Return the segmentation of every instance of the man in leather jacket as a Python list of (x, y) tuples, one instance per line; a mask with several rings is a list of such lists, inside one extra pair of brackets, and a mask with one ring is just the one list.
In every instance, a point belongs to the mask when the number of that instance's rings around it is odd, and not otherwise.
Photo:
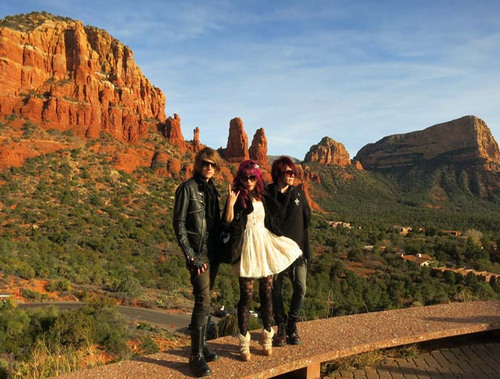
[[(301, 186), (293, 186), (297, 172), (295, 165), (289, 157), (282, 156), (273, 162), (271, 173), (274, 182), (267, 186), (268, 196), (278, 203), (281, 208), (279, 212), (282, 218), (280, 228), (283, 235), (292, 239), (298, 244), (304, 254), (296, 260), (288, 269), (275, 276), (273, 287), (273, 301), (274, 317), (278, 327), (278, 331), (274, 337), (273, 346), (282, 346), (286, 344), (299, 345), (301, 341), (296, 325), (302, 309), (306, 290), (307, 262), (310, 256), (308, 229), (311, 215), (311, 210)], [(285, 314), (283, 302), (283, 279), (287, 276), (291, 279), (293, 291), (288, 316)]]
[(217, 252), (220, 227), (219, 195), (212, 180), (215, 173), (219, 170), (220, 160), (218, 153), (212, 149), (207, 147), (196, 153), (193, 177), (181, 184), (176, 190), (173, 220), (173, 227), (180, 246), (186, 258), (186, 265), (189, 271), (195, 301), (191, 321), (191, 355), (189, 361), (190, 367), (196, 376), (211, 376), (211, 370), (206, 362), (214, 361), (218, 358), (217, 354), (209, 350), (206, 344), (206, 330), (210, 322), (210, 306), (211, 292), (218, 269), (215, 256)]

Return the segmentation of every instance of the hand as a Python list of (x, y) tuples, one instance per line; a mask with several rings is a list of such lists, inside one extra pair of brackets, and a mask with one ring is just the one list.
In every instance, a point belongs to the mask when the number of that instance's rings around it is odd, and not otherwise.
[(227, 199), (228, 204), (231, 208), (234, 207), (235, 204), (239, 195), (240, 191), (236, 192), (232, 190), (232, 186), (230, 184), (228, 187), (228, 201)]
[(187, 260), (187, 266), (188, 270), (195, 273), (199, 275), (206, 271), (208, 267), (206, 263), (203, 263), (200, 257), (196, 256), (197, 257), (191, 257), (191, 258)]

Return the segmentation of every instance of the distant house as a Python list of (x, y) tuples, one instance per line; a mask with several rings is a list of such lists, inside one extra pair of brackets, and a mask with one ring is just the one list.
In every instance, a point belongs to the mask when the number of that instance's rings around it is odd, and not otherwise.
[(432, 257), (431, 257), (427, 254), (407, 255), (403, 253), (399, 256), (403, 259), (407, 261), (413, 262), (417, 264), (421, 267), (428, 267), (432, 261)]
[(352, 228), (350, 223), (345, 222), (341, 221), (329, 221), (328, 224), (334, 228), (342, 227), (345, 228), (350, 229)]
[(0, 294), (0, 301), (7, 301), (11, 296), (10, 294)]
[[(365, 253), (369, 253), (375, 251), (376, 247), (373, 245), (364, 245), (362, 249)], [(378, 250), (381, 252), (385, 251), (386, 250), (386, 246), (378, 246)]]
[(461, 232), (456, 230), (442, 230), (440, 233), (440, 234), (445, 235), (450, 235), (456, 237), (460, 236), (461, 234)]
[(393, 225), (391, 228), (391, 231), (399, 233), (401, 235), (406, 236), (410, 230), (411, 231), (412, 231), (412, 227), (406, 226)]

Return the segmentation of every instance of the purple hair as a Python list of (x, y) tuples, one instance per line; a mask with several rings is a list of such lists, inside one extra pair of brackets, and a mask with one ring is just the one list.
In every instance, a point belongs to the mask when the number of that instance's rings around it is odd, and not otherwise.
[(246, 160), (240, 163), (238, 170), (234, 178), (232, 186), (234, 191), (236, 192), (240, 191), (239, 199), (242, 203), (243, 208), (246, 208), (246, 203), (249, 198), (250, 194), (248, 190), (245, 186), (245, 182), (241, 179), (245, 176), (255, 175), (257, 179), (256, 185), (252, 195), (255, 199), (261, 200), (264, 194), (265, 189), (265, 185), (262, 177), (262, 173), (258, 165), (254, 161), (250, 160)]

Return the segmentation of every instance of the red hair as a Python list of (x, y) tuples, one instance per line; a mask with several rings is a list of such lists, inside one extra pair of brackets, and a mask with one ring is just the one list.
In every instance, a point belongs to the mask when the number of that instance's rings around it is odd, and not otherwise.
[(264, 194), (265, 190), (265, 185), (262, 177), (262, 173), (258, 165), (254, 161), (250, 160), (246, 160), (241, 162), (239, 166), (235, 177), (234, 178), (232, 186), (235, 192), (240, 192), (239, 198), (244, 208), (246, 207), (246, 203), (250, 196), (249, 192), (245, 185), (246, 184), (243, 180), (243, 177), (248, 176), (255, 175), (257, 178), (256, 185), (251, 195), (256, 199), (261, 200)]
[(284, 172), (287, 166), (292, 170), (296, 177), (298, 176), (298, 172), (296, 167), (294, 163), (290, 157), (285, 156), (281, 156), (273, 162), (271, 172), (272, 178), (274, 183), (277, 184), (279, 179), (279, 177), (284, 176)]

